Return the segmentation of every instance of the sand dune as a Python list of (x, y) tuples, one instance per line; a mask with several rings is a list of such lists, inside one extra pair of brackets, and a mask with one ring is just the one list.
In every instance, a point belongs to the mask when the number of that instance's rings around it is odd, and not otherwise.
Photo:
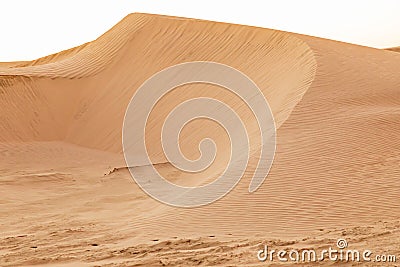
[[(256, 253), (262, 243), (268, 242), (279, 247), (323, 247), (334, 243), (338, 237), (347, 236), (354, 245), (378, 250), (384, 246), (391, 252), (399, 255), (400, 179), (400, 76), (400, 54), (312, 37), (262, 28), (146, 14), (132, 14), (93, 42), (33, 61), (0, 64), (0, 172), (1, 214), (0, 265), (7, 266), (38, 264), (82, 266), (181, 265), (257, 265)], [(231, 193), (211, 205), (193, 209), (179, 209), (164, 205), (148, 197), (131, 179), (122, 156), (121, 133), (126, 107), (138, 87), (153, 74), (175, 64), (191, 61), (214, 61), (234, 67), (247, 75), (259, 86), (270, 105), (277, 126), (277, 150), (273, 166), (266, 181), (256, 193), (249, 194), (247, 189), (256, 164), (259, 148), (258, 129), (248, 109), (240, 99), (218, 86), (199, 84), (181, 86), (160, 102), (149, 118), (150, 157), (160, 164), (156, 167), (170, 179), (179, 184), (199, 184), (214, 178), (222, 169), (229, 152), (226, 136), (221, 128), (206, 121), (195, 122), (182, 132), (180, 144), (187, 158), (197, 158), (197, 142), (207, 135), (217, 142), (219, 159), (214, 167), (196, 176), (177, 171), (163, 155), (160, 137), (162, 124), (169, 112), (178, 104), (188, 99), (203, 96), (216, 98), (232, 106), (244, 120), (250, 136), (252, 156), (244, 177)]]
[(386, 49), (387, 50), (396, 52), (400, 52), (400, 47), (395, 47)]

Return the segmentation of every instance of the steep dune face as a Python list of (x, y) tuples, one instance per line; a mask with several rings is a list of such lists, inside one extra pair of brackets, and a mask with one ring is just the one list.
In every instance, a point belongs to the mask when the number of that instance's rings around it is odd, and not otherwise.
[[(183, 237), (216, 234), (222, 236), (258, 237), (301, 238), (304, 233), (357, 225), (368, 225), (376, 221), (399, 218), (400, 174), (400, 76), (400, 54), (284, 32), (245, 26), (142, 14), (132, 14), (98, 39), (88, 44), (34, 61), (0, 65), (0, 151), (5, 159), (0, 166), (9, 175), (17, 175), (11, 170), (14, 163), (21, 169), (53, 169), (49, 177), (57, 176), (75, 187), (65, 187), (61, 198), (42, 198), (41, 203), (57, 203), (57, 209), (46, 212), (59, 215), (60, 209), (85, 219), (86, 223), (98, 223), (102, 227), (101, 231), (114, 236), (115, 225), (123, 232), (124, 239), (129, 234), (137, 239)], [(160, 130), (166, 116), (178, 104), (190, 98), (205, 96), (218, 99), (233, 107), (245, 122), (250, 136), (253, 155), (244, 177), (232, 192), (212, 205), (194, 209), (178, 209), (163, 205), (147, 197), (129, 178), (129, 173), (123, 169), (116, 169), (104, 178), (100, 178), (106, 168), (121, 167), (121, 130), (126, 107), (139, 86), (152, 75), (172, 65), (191, 61), (214, 61), (234, 67), (247, 75), (259, 86), (270, 105), (277, 128), (277, 151), (270, 175), (256, 193), (250, 195), (247, 189), (255, 167), (259, 146), (258, 129), (249, 110), (241, 100), (218, 86), (199, 84), (181, 86), (160, 101), (149, 118), (147, 137), (149, 141), (150, 156), (158, 163), (167, 161), (161, 150)], [(197, 121), (182, 132), (180, 146), (189, 159), (198, 157), (197, 142), (207, 136), (212, 137), (218, 145), (218, 156), (226, 157), (230, 152), (225, 132), (208, 121)], [(170, 164), (160, 164), (161, 171), (177, 183), (190, 184), (189, 175), (176, 171)], [(222, 169), (223, 159), (218, 166), (195, 183), (214, 178)], [(23, 222), (17, 220), (9, 223), (23, 228)], [(74, 185), (65, 172), (77, 177)], [(76, 209), (82, 203), (91, 203), (88, 208)], [(6, 190), (12, 190), (12, 183), (8, 177)], [(24, 204), (25, 200), (14, 201), (8, 205)], [(29, 166), (26, 157), (35, 159)], [(110, 242), (119, 242), (111, 237)]]
[[(10, 137), (5, 138), (8, 134), (6, 128), (1, 137), (7, 140), (16, 139), (20, 141), (33, 140), (51, 140), (56, 138), (88, 147), (117, 152), (121, 151), (121, 126), (126, 107), (135, 90), (147, 79), (158, 71), (175, 64), (192, 61), (214, 61), (234, 67), (249, 75), (263, 91), (271, 106), (278, 127), (283, 123), (311, 83), (316, 67), (312, 52), (304, 42), (289, 34), (271, 30), (219, 23), (211, 24), (203, 21), (189, 20), (135, 14), (129, 16), (107, 33), (94, 42), (75, 49), (29, 63), (27, 67), (13, 68), (0, 70), (4, 89), (11, 98), (14, 91), (20, 91), (24, 88), (35, 87), (32, 91), (37, 95), (53, 86), (63, 96), (53, 92), (45, 92), (46, 97), (55, 99), (51, 103), (56, 105), (37, 115), (39, 122), (31, 127), (40, 132), (34, 136), (22, 134), (28, 128), (28, 122), (22, 124), (14, 118), (7, 119), (14, 130)], [(50, 101), (39, 95), (28, 99), (26, 104), (14, 111), (8, 111), (4, 114), (13, 114), (17, 117), (23, 113), (28, 121), (32, 122), (34, 110), (23, 108), (33, 101), (32, 106), (42, 106)], [(194, 90), (198, 95), (217, 96), (216, 89), (208, 86)], [(49, 136), (47, 127), (56, 123), (64, 125), (57, 136)], [(26, 92), (22, 92), (15, 97), (21, 101)], [(56, 106), (66, 103), (70, 106), (62, 109)], [(157, 140), (158, 136), (152, 136), (150, 140)], [(66, 112), (58, 115), (60, 109)], [(49, 113), (54, 121), (49, 121)], [(186, 91), (192, 90), (187, 86)]]

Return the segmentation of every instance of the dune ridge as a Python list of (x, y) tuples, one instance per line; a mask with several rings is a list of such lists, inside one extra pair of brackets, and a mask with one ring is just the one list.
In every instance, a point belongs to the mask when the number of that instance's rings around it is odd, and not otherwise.
[[(155, 265), (189, 265), (215, 255), (210, 264), (239, 264), (240, 260), (224, 260), (224, 254), (234, 251), (245, 258), (248, 264), (259, 242), (274, 239), (280, 246), (302, 244), (324, 246), (346, 230), (361, 227), (371, 242), (380, 238), (379, 233), (389, 232), (390, 240), (398, 230), (400, 182), (400, 142), (398, 137), (400, 130), (400, 78), (397, 71), (400, 66), (400, 54), (308, 36), (255, 27), (146, 14), (132, 14), (93, 42), (30, 62), (0, 64), (0, 146), (1, 164), (0, 192), (9, 192), (0, 200), (5, 207), (0, 229), (9, 237), (0, 239), (1, 265), (39, 263), (96, 263), (107, 266), (141, 263)], [(124, 112), (134, 92), (147, 78), (167, 67), (188, 61), (214, 61), (234, 67), (249, 76), (260, 88), (271, 107), (277, 127), (277, 152), (270, 174), (257, 192), (249, 194), (247, 188), (256, 163), (259, 147), (257, 126), (252, 119), (249, 109), (237, 98), (217, 86), (200, 84), (186, 85), (178, 88), (159, 103), (150, 117), (148, 139), (152, 145), (149, 150), (160, 171), (179, 184), (197, 184), (213, 178), (223, 169), (224, 159), (229, 153), (226, 137), (221, 129), (202, 120), (182, 132), (180, 144), (188, 158), (198, 157), (197, 143), (204, 137), (211, 135), (218, 145), (218, 156), (222, 157), (215, 167), (193, 178), (175, 169), (167, 161), (161, 150), (160, 131), (164, 119), (174, 106), (188, 99), (205, 95), (221, 100), (233, 107), (244, 120), (251, 139), (252, 156), (244, 177), (231, 193), (211, 205), (193, 209), (179, 209), (164, 205), (148, 197), (130, 178), (121, 153), (121, 134)], [(181, 260), (172, 261), (174, 248), (192, 250), (199, 254), (194, 258), (181, 252)], [(134, 253), (163, 256), (163, 262), (148, 257), (132, 259)], [(35, 255), (27, 259), (22, 257), (32, 245), (40, 247)], [(94, 243), (101, 244), (100, 250), (82, 252), (82, 248)], [(371, 234), (368, 229), (372, 224), (378, 233)], [(391, 222), (391, 227), (381, 225), (379, 221)], [(49, 190), (46, 185), (49, 179), (54, 179)], [(364, 241), (351, 236), (358, 245)], [(54, 244), (60, 247), (62, 254), (54, 249)], [(26, 218), (37, 223), (29, 225)], [(220, 251), (214, 247), (220, 245), (224, 248)], [(24, 197), (17, 194), (25, 189)], [(383, 243), (392, 245), (387, 238)]]

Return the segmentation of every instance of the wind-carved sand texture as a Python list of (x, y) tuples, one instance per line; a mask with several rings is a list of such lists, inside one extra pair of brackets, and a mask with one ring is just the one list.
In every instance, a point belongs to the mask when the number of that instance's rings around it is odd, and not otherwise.
[[(335, 245), (336, 239), (345, 237), (351, 247), (400, 255), (399, 238), (400, 218), (400, 55), (392, 52), (274, 30), (198, 20), (143, 14), (132, 14), (93, 42), (30, 62), (0, 63), (0, 233), (0, 266), (46, 265), (55, 266), (184, 266), (200, 265), (245, 266), (260, 264), (255, 254), (265, 244), (280, 248), (324, 248)], [(244, 120), (250, 136), (252, 157), (245, 175), (237, 186), (225, 197), (210, 205), (192, 209), (179, 209), (162, 204), (147, 196), (132, 180), (123, 160), (121, 139), (122, 123), (128, 103), (139, 86), (152, 75), (172, 65), (191, 61), (214, 61), (234, 67), (247, 75), (259, 86), (270, 105), (277, 126), (277, 151), (271, 171), (263, 185), (253, 194), (248, 194), (248, 186), (257, 161), (256, 156), (260, 146), (258, 129), (250, 111), (238, 97), (215, 85), (196, 84), (181, 86), (161, 100), (150, 115), (146, 135), (150, 154), (160, 172), (176, 184), (191, 185), (212, 181), (223, 169), (230, 152), (226, 134), (221, 127), (206, 120), (200, 120), (189, 125), (182, 131), (180, 145), (186, 157), (194, 159), (199, 156), (198, 142), (205, 137), (211, 137), (218, 145), (217, 159), (214, 166), (193, 178), (169, 164), (162, 152), (160, 134), (162, 124), (169, 112), (178, 104), (188, 99), (203, 96), (216, 98), (233, 107)], [(352, 262), (340, 266), (352, 266)]]

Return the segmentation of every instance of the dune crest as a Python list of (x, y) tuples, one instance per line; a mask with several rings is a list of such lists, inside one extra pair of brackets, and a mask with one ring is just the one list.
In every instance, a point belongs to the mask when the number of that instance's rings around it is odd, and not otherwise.
[[(25, 108), (32, 104), (31, 112), (14, 106), (15, 110), (5, 112), (18, 117), (22, 112), (30, 121), (23, 124), (15, 118), (7, 120), (13, 131), (5, 130), (1, 137), (7, 141), (40, 141), (63, 140), (87, 147), (116, 152), (121, 150), (120, 138), (122, 121), (127, 104), (138, 86), (153, 74), (171, 65), (191, 61), (214, 61), (234, 67), (248, 74), (262, 90), (270, 104), (278, 127), (286, 120), (293, 108), (303, 95), (313, 80), (316, 66), (313, 54), (305, 42), (288, 33), (252, 27), (215, 23), (209, 26), (209, 22), (197, 20), (184, 20), (173, 18), (140, 14), (134, 14), (127, 17), (119, 24), (95, 41), (82, 46), (31, 62), (22, 67), (0, 69), (1, 82), (10, 97), (17, 97), (22, 105), (26, 100)], [(62, 125), (63, 129), (49, 140), (49, 125)], [(36, 120), (29, 117), (38, 106), (48, 106), (45, 112), (35, 111), (37, 124), (29, 125)], [(32, 87), (33, 98), (24, 97), (28, 92), (13, 95)], [(35, 128), (36, 135), (21, 133), (31, 127)], [(214, 90), (205, 87), (202, 93), (207, 95)], [(48, 90), (43, 96), (39, 94)], [(160, 59), (159, 54), (165, 55)], [(103, 85), (100, 89), (98, 83)], [(58, 88), (53, 90), (49, 87)]]

